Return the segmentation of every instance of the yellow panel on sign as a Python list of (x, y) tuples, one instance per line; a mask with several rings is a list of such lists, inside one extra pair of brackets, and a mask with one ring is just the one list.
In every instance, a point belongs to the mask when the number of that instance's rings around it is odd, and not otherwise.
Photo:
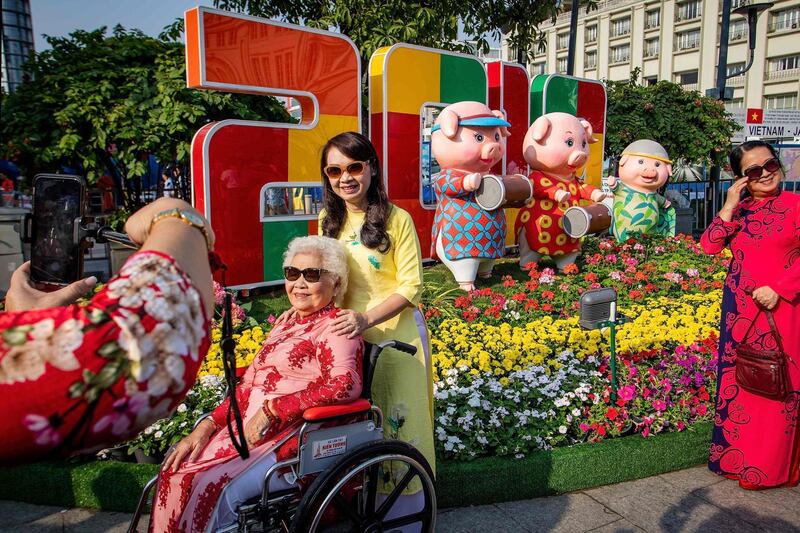
[[(309, 134), (309, 130), (293, 129), (288, 130), (288, 181), (311, 182), (320, 181), (319, 155), (321, 149), (328, 139), (340, 133), (348, 131), (359, 131), (358, 117), (337, 115), (320, 115), (318, 125), (312, 130), (313, 134)], [(268, 146), (263, 148), (268, 151)]]
[[(418, 115), (424, 102), (440, 102), (440, 58), (439, 53), (402, 46), (394, 47), (384, 60), (384, 75), (386, 80), (388, 112)], [(379, 112), (377, 108), (372, 108), (372, 112)]]
[(593, 136), (597, 139), (597, 142), (591, 144), (589, 157), (586, 166), (586, 180), (589, 184), (597, 187), (601, 187), (603, 158), (604, 136), (602, 133), (597, 133), (595, 132)]

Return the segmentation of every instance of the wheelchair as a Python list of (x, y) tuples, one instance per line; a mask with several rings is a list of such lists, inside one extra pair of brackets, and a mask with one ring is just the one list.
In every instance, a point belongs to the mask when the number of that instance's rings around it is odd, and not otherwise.
[[(413, 356), (417, 349), (412, 345), (392, 340), (376, 345), (364, 344), (362, 397), (350, 403), (310, 408), (304, 412), (302, 425), (281, 439), (275, 449), (295, 444), (297, 450), (289, 459), (280, 460), (269, 468), (264, 477), (261, 495), (242, 503), (237, 510), (237, 522), (217, 532), (273, 532), (294, 533), (317, 532), (357, 532), (374, 533), (400, 531), (406, 527), (425, 533), (434, 532), (437, 507), (433, 472), (425, 457), (407, 442), (383, 438), (383, 416), (379, 408), (371, 403), (371, 386), (378, 357), (387, 346)], [(412, 483), (421, 488), (423, 497), (422, 508), (404, 516), (395, 516), (390, 512), (402, 493)], [(157, 484), (158, 475), (145, 485), (127, 533), (135, 533), (144, 510), (153, 500), (148, 495)], [(274, 475), (281, 475), (293, 485), (291, 489), (269, 492), (270, 481)], [(388, 485), (388, 494), (379, 493), (379, 484)]]

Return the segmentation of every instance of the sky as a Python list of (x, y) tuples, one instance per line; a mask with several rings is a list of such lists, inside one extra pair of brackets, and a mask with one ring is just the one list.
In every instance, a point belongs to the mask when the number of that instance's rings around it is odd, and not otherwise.
[(92, 30), (104, 25), (111, 29), (118, 23), (127, 28), (138, 28), (148, 35), (157, 36), (165, 26), (171, 23), (174, 19), (182, 16), (185, 10), (200, 5), (212, 6), (212, 0), (30, 0), (36, 51), (41, 51), (50, 48), (42, 35), (65, 36), (77, 29)]
[[(36, 51), (42, 51), (50, 48), (42, 35), (65, 36), (77, 29), (86, 30), (93, 30), (105, 25), (110, 29), (119, 24), (128, 29), (136, 28), (151, 36), (156, 36), (175, 19), (182, 16), (185, 10), (200, 5), (214, 6), (212, 0), (31, 0), (31, 6)], [(499, 46), (497, 39), (489, 38), (491, 46)]]

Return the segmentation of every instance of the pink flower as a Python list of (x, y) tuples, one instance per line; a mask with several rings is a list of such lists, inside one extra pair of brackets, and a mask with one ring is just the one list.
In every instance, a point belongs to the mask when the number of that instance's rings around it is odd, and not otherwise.
[(608, 263), (614, 263), (617, 261), (617, 257), (616, 254), (610, 254), (605, 257), (605, 261)]
[(664, 392), (670, 392), (672, 389), (672, 385), (671, 381), (667, 378), (663, 378), (661, 382)]
[(704, 404), (699, 404), (696, 409), (698, 415), (702, 416), (706, 415), (707, 411), (707, 406)]
[(275, 324), (276, 320), (277, 322), (277, 317), (274, 315), (272, 314), (271, 313), (267, 319), (267, 322), (271, 324)]
[(613, 246), (610, 241), (606, 240), (600, 242), (598, 246), (600, 250), (608, 250), (612, 249)]
[[(618, 390), (618, 394), (619, 398), (626, 401), (630, 401), (634, 399), (636, 395), (636, 390), (635, 386), (631, 385), (625, 385)], [(632, 370), (635, 367), (631, 367)]]
[(620, 280), (622, 276), (621, 272), (617, 271), (613, 271), (609, 273), (609, 277), (614, 280)]
[(579, 426), (580, 429), (584, 432), (588, 432), (591, 428), (587, 424), (583, 423), (582, 422)]
[(664, 401), (660, 400), (654, 400), (652, 403), (653, 408), (657, 411), (662, 412), (666, 410), (666, 404)]
[(35, 443), (44, 446), (55, 446), (61, 441), (61, 437), (49, 418), (36, 414), (29, 414), (24, 417), (24, 423), (28, 430), (32, 431), (35, 435)]
[(693, 278), (698, 276), (700, 274), (699, 273), (698, 269), (692, 268), (686, 270), (686, 273), (688, 276)]
[(647, 426), (643, 429), (642, 434), (642, 436), (646, 438), (647, 437), (649, 436), (650, 430), (649, 431), (649, 426)]

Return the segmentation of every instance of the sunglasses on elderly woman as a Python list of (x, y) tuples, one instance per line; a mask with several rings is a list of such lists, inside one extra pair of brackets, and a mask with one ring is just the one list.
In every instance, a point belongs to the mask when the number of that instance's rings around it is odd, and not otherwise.
[(323, 273), (329, 272), (330, 271), (320, 268), (310, 268), (300, 269), (290, 266), (284, 267), (284, 276), (287, 281), (297, 281), (300, 277), (302, 275), (306, 282), (313, 283), (319, 282)]
[(771, 158), (762, 165), (755, 165), (746, 169), (743, 174), (750, 180), (760, 180), (763, 175), (763, 171), (767, 171), (767, 177), (782, 168), (780, 162), (777, 158)]
[(361, 161), (354, 161), (344, 165), (340, 165), (332, 164), (328, 165), (324, 168), (324, 172), (327, 177), (331, 179), (339, 179), (345, 171), (352, 176), (360, 176), (364, 171), (367, 162)]

